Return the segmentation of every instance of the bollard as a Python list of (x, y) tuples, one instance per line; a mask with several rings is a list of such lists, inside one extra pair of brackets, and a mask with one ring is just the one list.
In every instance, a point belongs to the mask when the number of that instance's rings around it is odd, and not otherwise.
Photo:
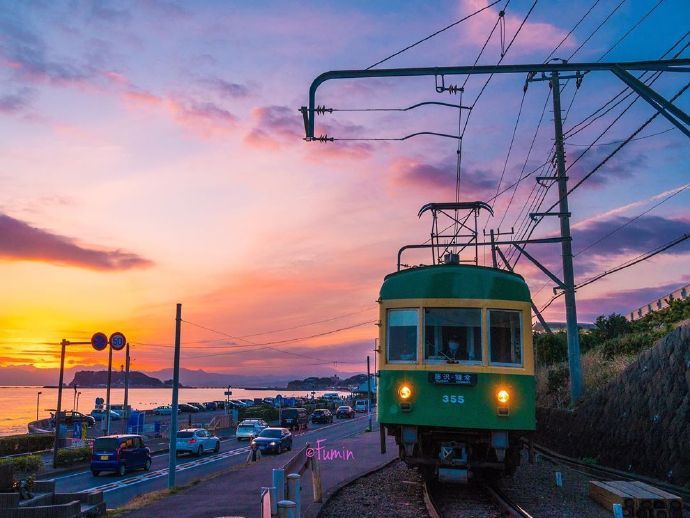
[(295, 518), (295, 510), (296, 506), (295, 502), (288, 500), (282, 500), (278, 502), (278, 518)]
[(317, 503), (321, 503), (323, 499), (322, 496), (322, 488), (320, 470), (320, 464), (318, 460), (317, 456), (312, 456), (310, 460), (311, 464), (312, 475), (313, 495), (313, 501)]
[(271, 517), (273, 518), (277, 517), (277, 504), (278, 500), (276, 494), (276, 488), (274, 487), (270, 487), (269, 490), (271, 506)]
[(276, 500), (279, 502), (285, 499), (285, 474), (283, 469), (279, 468), (275, 468), (272, 470), (273, 482), (272, 486), (276, 488)]
[(560, 472), (555, 472), (555, 479), (557, 487), (561, 487), (563, 486), (563, 482), (562, 473)]
[(287, 476), (287, 499), (295, 502), (295, 518), (300, 518), (301, 510), (301, 477), (298, 473), (294, 473)]
[(613, 506), (613, 514), (614, 518), (623, 518), (623, 511), (622, 507), (620, 503), (614, 503)]

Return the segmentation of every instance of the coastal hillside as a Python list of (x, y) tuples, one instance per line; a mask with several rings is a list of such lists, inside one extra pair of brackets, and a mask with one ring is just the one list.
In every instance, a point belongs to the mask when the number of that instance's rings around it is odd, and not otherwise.
[[(107, 385), (108, 375), (108, 371), (79, 371), (74, 374), (74, 379), (69, 383), (69, 387), (103, 387)], [(133, 388), (140, 387), (165, 387), (167, 384), (157, 378), (152, 377), (138, 371), (131, 371), (129, 374), (129, 386)], [(112, 387), (124, 386), (125, 380), (125, 373), (117, 371), (112, 372), (111, 385)]]

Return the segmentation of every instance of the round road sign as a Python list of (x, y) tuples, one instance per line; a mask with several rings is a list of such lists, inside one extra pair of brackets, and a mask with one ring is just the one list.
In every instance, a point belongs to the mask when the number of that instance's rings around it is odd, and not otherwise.
[(104, 350), (108, 344), (108, 338), (105, 334), (101, 332), (97, 332), (92, 336), (91, 341), (92, 346), (95, 350), (100, 351)]
[(118, 351), (124, 348), (126, 344), (126, 339), (124, 335), (119, 332), (114, 332), (110, 337), (110, 344), (113, 349)]

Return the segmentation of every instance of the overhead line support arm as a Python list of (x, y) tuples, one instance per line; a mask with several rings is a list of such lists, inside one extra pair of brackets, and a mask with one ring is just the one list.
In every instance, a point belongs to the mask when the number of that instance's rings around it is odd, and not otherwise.
[[(309, 90), (309, 105), (303, 112), (305, 119), (306, 140), (314, 140), (315, 110), (316, 92), (319, 86), (328, 80), (385, 77), (437, 76), (452, 75), (475, 75), (552, 72), (609, 71), (620, 77), (620, 71), (670, 71), (686, 72), (690, 71), (690, 59), (657, 60), (613, 63), (547, 63), (445, 67), (399, 68), (393, 69), (347, 70), (331, 71), (323, 73), (314, 79)], [(647, 97), (642, 96), (657, 109), (660, 109), (658, 104), (650, 101)], [(679, 124), (676, 120), (674, 124)]]

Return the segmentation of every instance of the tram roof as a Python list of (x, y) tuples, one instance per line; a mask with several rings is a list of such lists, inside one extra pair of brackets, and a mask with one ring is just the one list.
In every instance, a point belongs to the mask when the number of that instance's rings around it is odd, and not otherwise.
[(380, 291), (380, 300), (407, 299), (428, 299), (451, 298), (531, 301), (528, 287), (522, 276), (507, 271), (486, 267), (462, 264), (444, 264), (439, 265), (416, 267), (395, 272), (386, 276)]

